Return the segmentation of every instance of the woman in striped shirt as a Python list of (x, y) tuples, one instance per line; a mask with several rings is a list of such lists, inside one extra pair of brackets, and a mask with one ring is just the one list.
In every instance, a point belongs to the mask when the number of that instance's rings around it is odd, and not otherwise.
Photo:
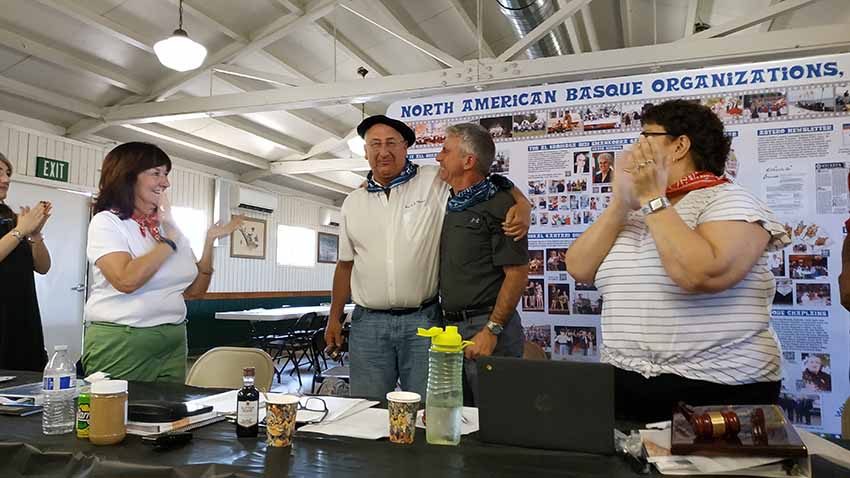
[(569, 273), (579, 282), (594, 282), (604, 297), (602, 316), (603, 344), (601, 358), (616, 367), (616, 403), (619, 417), (650, 420), (670, 418), (673, 406), (680, 400), (690, 404), (773, 403), (777, 400), (781, 380), (779, 344), (770, 326), (770, 311), (776, 283), (767, 262), (768, 251), (783, 249), (790, 241), (783, 227), (758, 197), (722, 177), (730, 146), (721, 121), (707, 108), (691, 101), (673, 100), (651, 107), (644, 117), (641, 138), (615, 166), (613, 200), (598, 220), (569, 247), (566, 262)]

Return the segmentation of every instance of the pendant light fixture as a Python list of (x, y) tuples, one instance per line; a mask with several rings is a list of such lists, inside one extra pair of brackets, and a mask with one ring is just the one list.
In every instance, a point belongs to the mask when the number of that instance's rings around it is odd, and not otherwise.
[(169, 38), (157, 42), (154, 46), (154, 50), (161, 64), (171, 69), (178, 71), (183, 72), (195, 69), (201, 66), (207, 54), (206, 48), (202, 45), (190, 39), (187, 33), (183, 28), (183, 0), (179, 0), (179, 26)]
[[(358, 135), (360, 134), (356, 134), (347, 141), (349, 149), (352, 153), (360, 156), (364, 156), (365, 140)], [(362, 66), (357, 69), (357, 74), (361, 76), (364, 80), (368, 73), (368, 70)], [(361, 122), (365, 117), (365, 102), (361, 104)]]

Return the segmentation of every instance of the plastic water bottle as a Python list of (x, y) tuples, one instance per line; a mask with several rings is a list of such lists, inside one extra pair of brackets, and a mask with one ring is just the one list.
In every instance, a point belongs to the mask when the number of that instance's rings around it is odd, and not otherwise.
[(54, 352), (44, 371), (43, 378), (43, 392), (44, 396), (42, 422), (43, 433), (47, 435), (59, 435), (73, 432), (75, 428), (75, 420), (76, 370), (68, 355), (66, 345), (58, 345), (54, 347)]
[(447, 326), (445, 330), (435, 327), (427, 330), (419, 328), (418, 335), (432, 337), (432, 344), (429, 354), (429, 368), (425, 416), (426, 426), (426, 438), (428, 443), (442, 445), (458, 445), (460, 441), (463, 399), (462, 379), (463, 367), (463, 348), (472, 342), (463, 341), (455, 326)]

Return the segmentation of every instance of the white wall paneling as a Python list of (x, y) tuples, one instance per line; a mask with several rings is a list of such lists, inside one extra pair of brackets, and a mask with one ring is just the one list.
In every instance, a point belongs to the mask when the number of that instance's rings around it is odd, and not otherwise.
[[(323, 232), (338, 234), (338, 228), (321, 226), (320, 209), (331, 206), (306, 194), (302, 197), (270, 190), (278, 199), (278, 208), (271, 214), (246, 212), (248, 216), (267, 219), (267, 247), (265, 260), (230, 258), (229, 246), (216, 248), (214, 259), (215, 272), (210, 292), (298, 291), (331, 290), (334, 265), (318, 264), (311, 268), (279, 266), (276, 261), (277, 237), (277, 224), (305, 227)], [(61, 187), (63, 183), (35, 178), (36, 157), (42, 156), (69, 162), (69, 188), (91, 191), (97, 190), (102, 160), (111, 147), (91, 144), (48, 133), (43, 133), (0, 120), (0, 150), (12, 163), (18, 180)], [(209, 227), (212, 222), (215, 174), (194, 168), (192, 163), (175, 158), (174, 165), (170, 176), (172, 205), (182, 207), (189, 207), (203, 211)], [(87, 221), (88, 217), (81, 217), (80, 221)]]

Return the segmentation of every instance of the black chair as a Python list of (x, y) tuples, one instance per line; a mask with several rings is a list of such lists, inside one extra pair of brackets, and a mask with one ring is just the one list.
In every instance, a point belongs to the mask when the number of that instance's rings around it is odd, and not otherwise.
[(280, 382), (280, 377), (287, 364), (293, 363), (293, 370), (289, 371), (291, 376), (294, 372), (298, 379), (299, 387), (303, 384), (300, 369), (302, 359), (306, 357), (309, 363), (312, 364), (312, 349), (311, 344), (312, 340), (312, 336), (310, 328), (317, 314), (311, 311), (297, 319), (289, 330), (289, 332), (279, 339), (273, 342), (279, 349), (281, 354), (286, 353), (287, 358), (283, 365), (277, 372), (278, 382)]

